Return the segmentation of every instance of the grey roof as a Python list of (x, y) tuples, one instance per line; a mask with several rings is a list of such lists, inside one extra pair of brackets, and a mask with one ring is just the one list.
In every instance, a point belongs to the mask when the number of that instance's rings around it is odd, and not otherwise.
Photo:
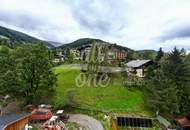
[(151, 61), (152, 60), (131, 60), (133, 61), (129, 61), (126, 65), (129, 67), (136, 68), (141, 66)]
[(0, 130), (3, 130), (4, 127), (10, 123), (22, 118), (28, 115), (25, 113), (21, 113), (23, 114), (14, 114), (2, 116), (0, 116)]
[(172, 125), (171, 124), (167, 119), (166, 119), (161, 116), (158, 116), (157, 119), (158, 120), (160, 124), (162, 124), (167, 127)]

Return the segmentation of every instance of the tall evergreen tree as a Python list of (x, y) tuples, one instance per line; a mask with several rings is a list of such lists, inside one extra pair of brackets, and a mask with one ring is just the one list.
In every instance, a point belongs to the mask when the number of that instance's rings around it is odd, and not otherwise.
[[(147, 87), (148, 85), (148, 87), (145, 92), (146, 97), (148, 105), (149, 105), (153, 108), (158, 108), (167, 111), (167, 106), (171, 108), (176, 108), (174, 109), (179, 110), (180, 113), (187, 113), (190, 109), (190, 101), (189, 103), (190, 97), (190, 86), (189, 88), (190, 82), (190, 60), (189, 56), (186, 55), (185, 50), (179, 50), (175, 47), (172, 52), (162, 58), (161, 57), (162, 54), (160, 49), (159, 53), (156, 58), (157, 64), (155, 67), (151, 68), (148, 69), (148, 71), (146, 79), (148, 82)], [(171, 104), (171, 103), (175, 101), (175, 104)], [(172, 112), (177, 112), (173, 110), (172, 110)], [(165, 108), (161, 107), (165, 106)]]
[(155, 60), (157, 62), (159, 62), (164, 55), (164, 51), (163, 53), (162, 48), (159, 48), (159, 52), (158, 50)]
[(187, 63), (183, 58), (181, 51), (179, 50), (175, 47), (173, 51), (170, 53), (169, 53), (166, 64), (164, 66), (164, 70), (165, 74), (179, 86), (182, 86), (190, 81), (190, 69)]
[(190, 106), (189, 98), (190, 94), (189, 88), (190, 78), (190, 68), (189, 64), (185, 61), (183, 53), (175, 47), (173, 51), (169, 54), (166, 63), (164, 65), (164, 72), (167, 78), (171, 80), (173, 80), (171, 81), (177, 85), (178, 94), (177, 92), (177, 94), (179, 101), (179, 108), (180, 112), (186, 112), (186, 106)]
[[(189, 103), (190, 99), (190, 75), (189, 77), (188, 74), (186, 79), (188, 79), (189, 79), (188, 83), (187, 80), (186, 80), (185, 85), (182, 85), (185, 87), (181, 87), (183, 88), (181, 92), (182, 92), (181, 99), (182, 103), (181, 101), (181, 111), (185, 113), (189, 114), (190, 106), (190, 101)], [(185, 60), (184, 61), (185, 65), (186, 63), (186, 69), (187, 67), (186, 72), (187, 70), (188, 68), (190, 71), (190, 54), (187, 55), (183, 55), (185, 54), (186, 54), (186, 52), (186, 51), (181, 50), (182, 53)]]
[(156, 111), (162, 112), (165, 113), (169, 113), (171, 114), (175, 112), (178, 112), (178, 102), (177, 91), (175, 83), (174, 83), (166, 77), (161, 69), (157, 69), (156, 74), (151, 78), (147, 80), (147, 82), (145, 92), (145, 101), (148, 106)]

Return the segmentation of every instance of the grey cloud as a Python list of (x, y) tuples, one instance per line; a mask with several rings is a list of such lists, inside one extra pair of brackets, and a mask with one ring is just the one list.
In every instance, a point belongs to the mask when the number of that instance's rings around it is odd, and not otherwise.
[(187, 26), (177, 27), (172, 28), (174, 29), (170, 29), (170, 30), (165, 32), (165, 34), (159, 37), (158, 36), (158, 40), (162, 41), (163, 42), (169, 40), (177, 39), (186, 38), (190, 38), (190, 25), (185, 25)]
[[(56, 2), (53, 0), (47, 0), (47, 4), (49, 2), (56, 3), (51, 6), (56, 8), (56, 5), (65, 5), (68, 7), (69, 11), (71, 14), (75, 23), (77, 23), (77, 28), (78, 28), (90, 35), (94, 37), (104, 38), (105, 37), (111, 37), (109, 36), (116, 38), (121, 37), (120, 35), (120, 31), (125, 28), (127, 23), (126, 16), (124, 16), (124, 11), (122, 10), (126, 10), (126, 4), (123, 4), (123, 1), (119, 2), (114, 0), (63, 0), (65, 1), (60, 0), (56, 0)], [(4, 9), (0, 9), (0, 22), (6, 23), (2, 25), (10, 25), (21, 29), (26, 32), (37, 35), (38, 36), (45, 39), (52, 40), (59, 40), (60, 38), (60, 34), (65, 31), (65, 33), (72, 31), (72, 27), (69, 31), (67, 27), (65, 28), (66, 25), (62, 25), (55, 23), (54, 23), (53, 19), (48, 19), (52, 17), (51, 16), (49, 17), (38, 14), (32, 14), (31, 10), (26, 11), (17, 9), (16, 11), (8, 10)], [(59, 15), (59, 16), (64, 18), (64, 12), (56, 12), (60, 14)], [(63, 35), (63, 40), (65, 40), (68, 35), (65, 35), (65, 38)], [(72, 35), (68, 37), (73, 37)], [(76, 32), (72, 32), (72, 34), (74, 33)]]
[(40, 18), (37, 16), (33, 16), (31, 13), (27, 12), (10, 12), (12, 11), (7, 12), (3, 10), (0, 10), (0, 21), (4, 23), (6, 24), (4, 25), (11, 25), (26, 31), (27, 32), (31, 33), (31, 34), (35, 33), (36, 34), (40, 37), (44, 39), (51, 40), (57, 40), (57, 31), (58, 33), (60, 28), (56, 25), (54, 25), (48, 22), (48, 20), (43, 19), (45, 18)]
[(171, 52), (169, 51), (173, 50), (174, 47), (178, 47), (176, 48), (180, 49), (184, 48), (186, 52), (188, 52), (189, 54), (190, 50), (190, 46), (186, 45), (171, 45), (167, 46), (163, 46), (162, 48), (166, 51)]
[(5, 23), (11, 25), (21, 28), (28, 30), (38, 30), (40, 26), (44, 25), (44, 22), (40, 19), (36, 17), (35, 17), (31, 14), (27, 12), (12, 12), (8, 11), (10, 12), (2, 11), (1, 9), (0, 14), (0, 21)]
[(96, 34), (99, 33), (102, 35), (103, 34), (109, 33), (111, 30), (111, 23), (107, 21), (101, 20), (93, 20), (88, 18), (83, 15), (77, 15), (76, 17), (78, 21), (80, 24), (81, 25), (86, 28), (90, 30), (94, 33)]
[[(116, 2), (112, 0), (103, 0), (105, 1), (99, 0), (95, 0), (97, 1), (91, 0), (85, 0), (81, 1), (75, 0), (67, 0), (66, 2), (67, 4), (70, 8), (73, 16), (82, 28), (85, 29), (89, 30), (92, 34), (97, 35), (110, 35), (112, 31), (114, 31), (119, 30), (122, 25), (123, 27), (123, 23), (121, 22), (127, 22), (123, 20), (122, 19), (120, 16), (121, 12), (123, 16), (123, 12), (119, 9), (121, 9), (121, 5), (117, 5), (120, 4), (120, 3), (116, 1)], [(120, 26), (118, 27), (120, 28), (114, 29), (115, 26), (112, 24), (116, 23)]]

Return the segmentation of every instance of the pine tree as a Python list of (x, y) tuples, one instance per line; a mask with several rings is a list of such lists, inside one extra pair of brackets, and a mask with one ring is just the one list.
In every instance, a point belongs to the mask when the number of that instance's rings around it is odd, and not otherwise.
[(159, 48), (159, 52), (158, 50), (157, 55), (155, 59), (156, 62), (159, 62), (164, 55), (164, 51), (163, 53), (162, 48)]
[(186, 112), (186, 106), (190, 106), (189, 98), (190, 96), (189, 86), (190, 82), (190, 66), (186, 60), (184, 58), (185, 55), (184, 55), (183, 51), (178, 50), (176, 47), (175, 47), (173, 51), (169, 54), (166, 63), (164, 65), (164, 72), (167, 78), (171, 80), (177, 85), (177, 89), (178, 91), (177, 95), (179, 100), (180, 112)]
[[(148, 84), (147, 85), (145, 93), (146, 97), (147, 104), (152, 108), (156, 109), (156, 108), (160, 111), (165, 111), (176, 112), (185, 113), (189, 112), (190, 108), (190, 86), (189, 88), (190, 82), (190, 60), (189, 56), (186, 55), (185, 50), (179, 50), (175, 47), (171, 53), (170, 53), (166, 56), (162, 56), (161, 48), (159, 51), (156, 59), (157, 63), (157, 64), (153, 69), (149, 68), (148, 75), (146, 79)], [(168, 109), (170, 108), (171, 110)]]
[(167, 59), (167, 61), (165, 65), (164, 66), (164, 71), (168, 78), (169, 78), (179, 86), (182, 86), (190, 81), (189, 76), (190, 78), (190, 70), (189, 66), (185, 61), (183, 58), (183, 56), (180, 50), (179, 50), (175, 47), (174, 49), (169, 55)]
[(174, 83), (165, 76), (161, 69), (159, 69), (155, 72), (156, 74), (150, 79), (148, 79), (145, 91), (145, 99), (146, 103), (148, 106), (156, 111), (162, 112), (165, 113), (169, 113), (171, 114), (175, 112), (178, 112), (178, 102), (177, 91), (175, 83)]
[[(181, 101), (183, 101), (179, 104), (181, 104), (181, 111), (185, 113), (189, 114), (190, 106), (190, 101), (189, 103), (190, 99), (190, 89), (189, 85), (190, 87), (190, 82), (186, 82), (184, 86), (183, 84), (184, 87), (182, 88), (183, 92), (182, 90)], [(186, 55), (184, 55), (182, 56), (186, 59), (184, 61), (187, 67), (186, 68), (188, 67), (190, 70), (190, 54)], [(190, 76), (186, 76), (188, 77), (186, 78), (190, 80)], [(181, 54), (185, 54), (187, 53), (183, 53)], [(186, 51), (181, 51), (184, 52)]]

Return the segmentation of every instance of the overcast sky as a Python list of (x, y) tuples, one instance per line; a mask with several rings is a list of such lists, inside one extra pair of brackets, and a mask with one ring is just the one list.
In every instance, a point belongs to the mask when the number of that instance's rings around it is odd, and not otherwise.
[(79, 38), (91, 37), (92, 38), (97, 38), (129, 47), (133, 49), (157, 49), (162, 46), (166, 50), (168, 50), (175, 46), (179, 47), (183, 47), (190, 51), (190, 0), (0, 0), (0, 25), (3, 26), (18, 30), (45, 40), (56, 41), (65, 43), (70, 42)]

